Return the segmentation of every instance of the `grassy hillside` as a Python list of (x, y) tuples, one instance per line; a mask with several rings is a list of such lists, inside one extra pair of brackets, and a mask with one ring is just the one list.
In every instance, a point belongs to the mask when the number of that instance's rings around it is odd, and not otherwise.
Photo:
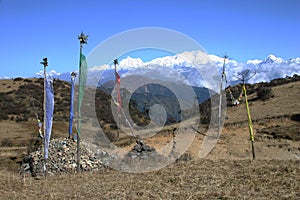
[[(1, 129), (0, 146), (27, 146), (29, 142), (28, 137), (32, 139), (36, 138), (38, 129), (36, 117), (37, 114), (42, 121), (43, 117), (43, 79), (28, 79), (16, 78), (8, 80), (0, 80), (0, 105), (1, 109), (0, 116), (1, 125), (4, 129)], [(300, 77), (296, 75), (294, 77), (290, 77), (274, 80), (269, 83), (260, 83), (252, 85), (246, 84), (253, 121), (256, 122), (276, 118), (285, 117), (299, 121), (299, 115), (300, 111), (297, 99), (299, 99), (299, 89)], [(147, 90), (151, 90), (151, 94), (144, 92), (144, 88), (140, 88), (137, 92), (133, 94), (130, 101), (129, 112), (134, 121), (140, 126), (147, 125), (149, 120), (149, 114), (143, 106), (147, 106), (146, 108), (156, 103), (162, 103), (171, 108), (178, 106), (176, 103), (176, 97), (169, 91), (161, 87), (154, 85), (149, 85)], [(58, 80), (54, 80), (55, 102), (54, 117), (53, 136), (66, 136), (68, 128), (69, 114), (70, 90), (70, 84), (66, 82)], [(112, 140), (116, 131), (116, 126), (112, 115), (111, 106), (111, 98), (107, 91), (99, 89), (96, 93), (95, 98), (95, 108), (99, 124)], [(227, 102), (228, 106), (225, 126), (233, 126), (236, 124), (247, 124), (247, 118), (245, 112), (244, 98), (239, 106), (231, 106), (231, 101), (227, 88)], [(209, 122), (210, 110), (210, 99), (199, 105), (202, 125)], [(265, 99), (257, 95), (261, 88), (270, 88), (274, 98)], [(241, 84), (230, 88), (236, 98), (241, 92)], [(289, 134), (291, 138), (298, 139), (299, 135), (296, 129), (291, 126)], [(175, 117), (180, 113), (174, 113), (167, 118), (170, 120), (167, 124), (171, 122), (175, 123), (181, 120)], [(208, 91), (202, 91), (195, 89), (201, 94)], [(155, 96), (148, 96), (155, 93)], [(13, 127), (16, 131), (11, 131)], [(92, 109), (88, 107), (85, 109)], [(12, 135), (19, 135), (15, 137)]]
[[(230, 106), (230, 100), (229, 95), (225, 124), (217, 143), (205, 159), (199, 159), (198, 154), (207, 130), (206, 120), (209, 120), (210, 102), (206, 101), (199, 106), (202, 115), (201, 119), (203, 123), (199, 126), (194, 140), (182, 158), (167, 167), (153, 172), (132, 174), (110, 169), (104, 169), (97, 172), (54, 176), (50, 176), (46, 179), (36, 180), (29, 177), (21, 178), (18, 174), (18, 166), (15, 162), (31, 151), (35, 143), (39, 144), (43, 142), (37, 139), (38, 129), (35, 114), (42, 116), (43, 83), (42, 79), (30, 79), (0, 80), (1, 110), (0, 133), (0, 186), (1, 198), (6, 199), (100, 199), (209, 199), (295, 199), (300, 195), (299, 189), (300, 131), (300, 111), (299, 107), (300, 87), (299, 76), (276, 80), (269, 83), (261, 83), (247, 86), (255, 136), (256, 161), (251, 159), (251, 151), (247, 124), (246, 109), (243, 100), (239, 106)], [(67, 137), (68, 119), (69, 84), (55, 79), (55, 97), (56, 105), (52, 137)], [(101, 111), (98, 117), (100, 123), (108, 133), (115, 134), (117, 129), (113, 124), (110, 107), (110, 97), (104, 92), (98, 91), (95, 98), (103, 104), (96, 104), (96, 110)], [(171, 143), (173, 130), (178, 124), (163, 127), (155, 136), (145, 139), (146, 143), (159, 151), (167, 144)], [(113, 143), (128, 151), (132, 148), (135, 139), (121, 133), (119, 139)], [(258, 91), (265, 87), (271, 88), (272, 95), (265, 99)], [(189, 128), (191, 121), (181, 122), (187, 133), (196, 131)], [(238, 85), (230, 88), (235, 96), (239, 95), (242, 86)], [(131, 114), (137, 116), (137, 120), (145, 120), (145, 115), (137, 110)]]

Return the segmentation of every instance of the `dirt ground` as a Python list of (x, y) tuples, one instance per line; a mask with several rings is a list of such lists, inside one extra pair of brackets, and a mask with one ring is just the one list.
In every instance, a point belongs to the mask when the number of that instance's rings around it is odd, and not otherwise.
[[(27, 153), (26, 145), (20, 143), (19, 147), (0, 147), (0, 199), (129, 199), (299, 199), (300, 193), (300, 131), (300, 122), (290, 116), (300, 114), (299, 102), (300, 92), (300, 82), (295, 82), (273, 88), (275, 97), (267, 101), (251, 101), (255, 96), (250, 96), (250, 108), (253, 119), (253, 125), (255, 136), (255, 145), (256, 160), (252, 159), (251, 145), (248, 131), (245, 106), (241, 105), (228, 108), (225, 124), (220, 137), (211, 152), (205, 158), (199, 159), (198, 154), (205, 134), (197, 134), (187, 152), (192, 159), (183, 159), (159, 170), (145, 173), (128, 173), (107, 168), (96, 172), (87, 172), (35, 178), (19, 176), (16, 163), (9, 158)], [(35, 122), (28, 122), (23, 124), (5, 121), (0, 123), (0, 140), (10, 138), (22, 141), (29, 137), (35, 137), (32, 127), (36, 127)], [(172, 140), (172, 134), (165, 133), (146, 140), (148, 144), (158, 149)], [(64, 136), (67, 129), (67, 124), (54, 124), (54, 133), (57, 137)], [(132, 147), (130, 145), (124, 148), (128, 150)], [(125, 144), (127, 141), (119, 141)]]

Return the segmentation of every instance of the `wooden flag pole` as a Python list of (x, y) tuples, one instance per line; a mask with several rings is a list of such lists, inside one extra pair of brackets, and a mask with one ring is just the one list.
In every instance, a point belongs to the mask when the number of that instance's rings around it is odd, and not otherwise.
[(219, 110), (218, 123), (219, 123), (218, 126), (218, 133), (220, 136), (221, 132), (221, 127), (222, 111), (222, 99), (223, 83), (224, 79), (227, 83), (226, 78), (225, 69), (225, 65), (226, 59), (229, 57), (225, 54), (223, 58), (224, 58), (222, 73), (221, 81), (220, 86), (219, 106)]
[(248, 101), (247, 94), (246, 90), (245, 83), (243, 83), (243, 91), (245, 98), (246, 110), (247, 110), (248, 126), (250, 135), (250, 139), (252, 148), (252, 153), (253, 159), (255, 159), (255, 155), (254, 142), (254, 137), (253, 130), (252, 121), (251, 117), (250, 112)]
[[(80, 137), (81, 127), (81, 110), (79, 106), (78, 107), (77, 125), (77, 164), (76, 162), (77, 167), (77, 171), (79, 174), (80, 170), (80, 159), (81, 155), (80, 148), (80, 143), (81, 135)], [(80, 85), (82, 80), (80, 79), (81, 67), (81, 60), (82, 50), (83, 44), (87, 44), (87, 40), (88, 36), (87, 36), (82, 32), (78, 37), (78, 38), (80, 42), (80, 52), (79, 69), (79, 87)], [(79, 103), (79, 100), (78, 101)]]
[[(48, 63), (47, 58), (43, 58), (43, 61), (39, 63), (42, 64), (44, 68), (44, 100), (43, 104), (44, 114), (44, 121), (43, 119), (44, 123), (44, 145), (45, 147), (46, 138), (45, 140), (46, 136), (45, 138), (46, 132), (46, 68), (48, 65)], [(47, 166), (46, 168), (47, 161), (46, 157), (46, 153), (44, 150), (44, 174), (46, 178), (47, 170)]]

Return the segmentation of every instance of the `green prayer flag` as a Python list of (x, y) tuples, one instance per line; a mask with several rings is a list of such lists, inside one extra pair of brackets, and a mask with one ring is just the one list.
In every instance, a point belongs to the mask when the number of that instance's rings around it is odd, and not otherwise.
[(79, 76), (79, 84), (78, 101), (78, 110), (79, 116), (78, 114), (79, 126), (77, 127), (78, 129), (78, 134), (80, 134), (81, 128), (81, 122), (80, 124), (81, 118), (81, 106), (84, 94), (85, 87), (86, 83), (88, 69), (86, 61), (86, 57), (81, 53), (80, 55), (80, 59)]

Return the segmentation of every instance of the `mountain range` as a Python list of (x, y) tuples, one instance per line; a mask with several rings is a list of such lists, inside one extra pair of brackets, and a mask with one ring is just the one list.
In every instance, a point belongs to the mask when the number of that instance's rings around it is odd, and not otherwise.
[[(139, 58), (128, 57), (119, 61), (118, 72), (122, 78), (130, 75), (143, 76), (155, 80), (162, 80), (168, 82), (184, 83), (188, 85), (200, 87), (207, 87), (201, 77), (206, 76), (198, 72), (200, 70), (195, 67), (195, 63), (200, 67), (205, 66), (216, 67), (216, 68), (221, 76), (224, 59), (218, 56), (205, 54), (204, 52), (198, 51), (194, 51), (190, 52), (184, 52), (180, 54), (172, 56), (167, 56), (154, 59), (148, 62), (144, 62)], [(241, 72), (247, 69), (255, 76), (248, 80), (248, 83), (268, 82), (274, 79), (287, 77), (296, 74), (300, 75), (300, 57), (286, 60), (271, 54), (263, 60), (249, 60), (243, 63), (231, 59), (227, 59), (225, 65), (227, 81), (228, 85), (234, 85), (240, 82), (238, 78)], [(105, 65), (95, 66), (89, 66), (88, 77), (88, 81), (87, 83), (92, 85), (103, 84), (110, 80), (114, 80), (114, 66), (106, 64)], [(59, 73), (53, 70), (47, 73), (53, 77), (61, 80), (70, 81), (70, 72)], [(41, 71), (32, 76), (39, 78), (43, 76), (43, 72)]]

